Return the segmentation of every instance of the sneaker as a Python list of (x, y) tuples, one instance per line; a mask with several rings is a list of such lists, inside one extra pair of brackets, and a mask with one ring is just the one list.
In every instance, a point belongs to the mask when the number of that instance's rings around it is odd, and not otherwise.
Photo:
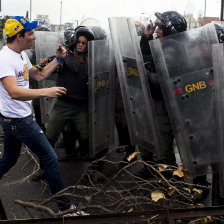
[[(78, 211), (70, 213), (63, 215), (65, 217), (78, 216), (82, 216), (89, 215), (89, 214), (85, 212), (80, 210), (81, 211)], [(69, 209), (76, 209), (78, 208), (74, 205), (71, 205)]]

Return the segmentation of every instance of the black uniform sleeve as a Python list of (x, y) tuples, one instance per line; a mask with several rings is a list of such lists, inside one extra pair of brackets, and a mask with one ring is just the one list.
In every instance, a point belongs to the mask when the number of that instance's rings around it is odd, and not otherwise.
[(147, 38), (146, 35), (143, 35), (141, 38), (140, 42), (140, 46), (143, 58), (143, 60), (145, 64), (146, 69), (150, 72), (154, 72), (155, 73), (156, 71), (153, 60), (149, 44), (148, 42), (153, 39), (153, 38), (152, 34), (151, 36)]
[(145, 34), (141, 37), (140, 44), (141, 50), (143, 55), (147, 55), (152, 53), (151, 52), (148, 42), (148, 41), (153, 39), (153, 36), (151, 35), (147, 38)]

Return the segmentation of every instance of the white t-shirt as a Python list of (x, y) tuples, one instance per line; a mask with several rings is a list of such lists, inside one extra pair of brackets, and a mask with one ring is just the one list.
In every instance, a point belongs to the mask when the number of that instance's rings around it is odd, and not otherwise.
[(0, 111), (3, 116), (10, 118), (23, 118), (31, 114), (32, 107), (31, 104), (31, 100), (27, 101), (25, 101), (13, 100), (9, 95), (2, 84), (1, 79), (8, 76), (15, 76), (17, 81), (17, 84), (19, 88), (29, 89), (29, 71), (32, 67), (32, 65), (27, 55), (24, 51), (20, 54), (12, 50), (6, 46), (4, 46), (2, 50), (0, 52)]

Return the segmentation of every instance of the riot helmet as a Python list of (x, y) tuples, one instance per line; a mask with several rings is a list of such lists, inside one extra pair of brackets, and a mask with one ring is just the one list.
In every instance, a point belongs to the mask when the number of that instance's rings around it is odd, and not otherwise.
[(155, 15), (157, 18), (154, 23), (155, 23), (155, 26), (157, 26), (161, 29), (162, 29), (164, 37), (165, 36), (181, 32), (186, 31), (187, 27), (187, 23), (185, 18), (182, 15), (175, 11), (167, 11), (163, 13), (162, 14), (157, 12), (156, 11)]
[(89, 29), (92, 30), (93, 34), (94, 32), (94, 38), (95, 36), (94, 40), (102, 40), (107, 39), (107, 35), (104, 29), (99, 26), (90, 26)]
[(35, 29), (35, 31), (47, 31), (51, 32), (51, 30), (46, 26), (37, 26)]
[(64, 38), (65, 44), (67, 47), (71, 46), (72, 42), (70, 42), (74, 39), (73, 38), (75, 31), (75, 29), (69, 28), (70, 29), (66, 29), (64, 32)]
[(220, 43), (224, 43), (224, 26), (220, 24), (216, 23), (214, 23), (214, 24), (216, 31), (218, 39)]
[[(75, 30), (74, 36), (73, 34), (71, 38), (71, 43), (72, 43), (70, 47), (69, 48), (72, 52), (76, 46), (78, 42), (79, 37), (82, 36), (86, 37), (88, 41), (94, 40), (95, 38), (94, 34), (92, 30), (85, 26), (78, 26)], [(85, 52), (77, 52), (78, 54), (82, 54), (87, 53), (87, 49), (86, 48)]]

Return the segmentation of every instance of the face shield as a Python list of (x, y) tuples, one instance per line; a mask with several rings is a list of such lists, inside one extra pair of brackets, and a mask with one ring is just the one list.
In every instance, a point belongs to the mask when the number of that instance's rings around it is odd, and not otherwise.
[(163, 24), (163, 22), (159, 19), (158, 18), (154, 21), (154, 25), (159, 28), (161, 28), (161, 27)]

